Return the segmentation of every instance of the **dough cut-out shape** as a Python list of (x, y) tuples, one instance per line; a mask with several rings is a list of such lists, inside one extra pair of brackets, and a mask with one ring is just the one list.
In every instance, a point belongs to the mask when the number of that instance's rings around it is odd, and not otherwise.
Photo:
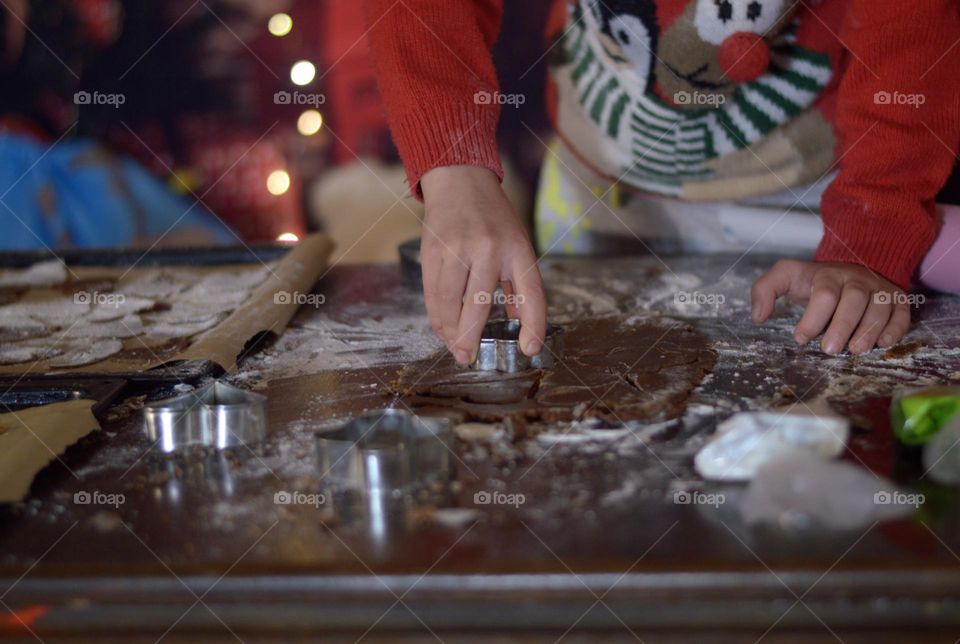
[(59, 258), (36, 263), (25, 269), (13, 269), (0, 272), (0, 288), (40, 288), (63, 284), (67, 279), (68, 274), (65, 266)]
[(61, 354), (47, 361), (48, 366), (55, 368), (78, 367), (96, 363), (120, 352), (123, 348), (123, 344), (120, 340), (102, 338), (91, 342), (76, 343), (67, 345)]

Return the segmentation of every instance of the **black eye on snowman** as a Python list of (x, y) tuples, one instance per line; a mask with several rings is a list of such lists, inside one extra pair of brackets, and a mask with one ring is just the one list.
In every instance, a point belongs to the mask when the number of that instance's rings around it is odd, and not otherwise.
[(724, 24), (733, 18), (733, 8), (731, 2), (728, 0), (714, 0), (717, 7), (717, 17)]
[(765, 34), (775, 26), (791, 9), (796, 0), (689, 0), (696, 3), (694, 21), (698, 34), (703, 41), (716, 45), (720, 44), (728, 37), (738, 32), (749, 32), (757, 34)]
[(625, 29), (621, 29), (616, 32), (617, 38), (622, 46), (629, 46), (631, 41), (629, 34)]

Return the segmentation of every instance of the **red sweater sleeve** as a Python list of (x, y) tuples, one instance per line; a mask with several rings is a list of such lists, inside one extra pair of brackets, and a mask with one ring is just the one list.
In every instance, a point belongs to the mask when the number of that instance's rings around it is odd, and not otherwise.
[(826, 192), (820, 205), (826, 230), (815, 259), (864, 265), (904, 288), (935, 237), (937, 229), (934, 200), (953, 167), (960, 142), (960, 47), (955, 42), (960, 30), (960, 14), (956, 0), (926, 0), (908, 3), (867, 0), (852, 0), (840, 36), (849, 51), (848, 66), (840, 86), (836, 122), (840, 168), (838, 176)]
[(393, 136), (405, 166), (411, 191), (420, 197), (419, 183), (422, 175), (436, 166), (469, 165), (487, 167), (502, 179), (503, 173), (497, 152), (495, 135), (499, 112), (499, 103), (491, 99), (499, 88), (490, 51), (498, 35), (502, 10), (501, 0), (365, 0), (371, 51)]

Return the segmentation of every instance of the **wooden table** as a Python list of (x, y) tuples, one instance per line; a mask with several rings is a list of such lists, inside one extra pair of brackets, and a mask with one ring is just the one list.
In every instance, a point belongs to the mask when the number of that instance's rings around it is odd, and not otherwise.
[[(335, 268), (316, 286), (326, 303), (301, 310), (288, 333), (233, 377), (239, 384), (268, 392), (272, 433), (263, 450), (165, 460), (150, 450), (133, 402), (39, 475), (28, 502), (0, 510), (0, 609), (0, 632), (30, 638), (20, 619), (40, 638), (110, 634), (122, 641), (247, 639), (284, 633), (287, 641), (322, 629), (333, 639), (367, 637), (436, 635), (443, 640), (484, 640), (491, 635), (556, 639), (565, 633), (574, 641), (641, 637), (648, 641), (803, 639), (881, 640), (911, 634), (954, 640), (960, 636), (960, 513), (956, 491), (923, 480), (918, 454), (894, 443), (886, 419), (890, 393), (896, 386), (945, 383), (960, 379), (960, 306), (954, 299), (930, 294), (917, 310), (905, 357), (876, 351), (862, 357), (822, 355), (813, 344), (798, 348), (791, 339), (796, 313), (788, 311), (761, 329), (749, 322), (749, 285), (771, 258), (720, 258), (546, 260), (543, 265), (555, 321), (610, 314), (666, 315), (691, 321), (720, 354), (715, 370), (691, 396), (689, 412), (675, 423), (608, 440), (564, 442), (506, 441), (490, 451), (460, 444), (456, 492), (447, 505), (480, 510), (480, 521), (453, 524), (451, 513), (407, 512), (378, 523), (307, 505), (277, 505), (275, 492), (318, 490), (312, 433), (342, 398), (375, 402), (396, 369), (433, 349), (418, 289), (404, 282), (396, 265)], [(927, 502), (912, 519), (846, 531), (746, 526), (737, 509), (744, 487), (699, 482), (691, 458), (716, 423), (735, 411), (788, 403), (793, 396), (805, 402), (824, 397), (855, 423), (848, 459), (926, 495)], [(474, 494), (482, 489), (524, 494), (520, 506), (474, 506)], [(678, 489), (722, 493), (726, 502), (717, 507), (674, 503)], [(83, 491), (124, 495), (118, 507), (74, 504), (74, 494)], [(691, 308), (678, 293), (714, 294), (709, 304)]]

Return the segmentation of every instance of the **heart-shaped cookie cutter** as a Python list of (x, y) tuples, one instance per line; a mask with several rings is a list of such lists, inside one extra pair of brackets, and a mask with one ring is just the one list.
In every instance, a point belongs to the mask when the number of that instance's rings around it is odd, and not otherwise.
[(563, 328), (548, 324), (543, 347), (538, 355), (528, 357), (520, 350), (519, 339), (521, 324), (519, 320), (512, 319), (488, 322), (484, 327), (476, 360), (469, 367), (479, 370), (492, 370), (511, 373), (532, 369), (552, 368), (563, 353)]
[(390, 496), (404, 493), (420, 486), (449, 479), (452, 475), (455, 438), (451, 420), (440, 417), (419, 416), (394, 408), (388, 408), (360, 415), (331, 430), (321, 431), (316, 434), (318, 463), (324, 484), (328, 489), (358, 491), (373, 496)]
[(266, 397), (216, 381), (197, 390), (178, 396), (149, 403), (144, 406), (144, 428), (148, 437), (157, 444), (163, 452), (170, 453), (185, 447), (199, 445), (222, 449), (259, 442), (265, 437), (267, 428), (266, 415)]

